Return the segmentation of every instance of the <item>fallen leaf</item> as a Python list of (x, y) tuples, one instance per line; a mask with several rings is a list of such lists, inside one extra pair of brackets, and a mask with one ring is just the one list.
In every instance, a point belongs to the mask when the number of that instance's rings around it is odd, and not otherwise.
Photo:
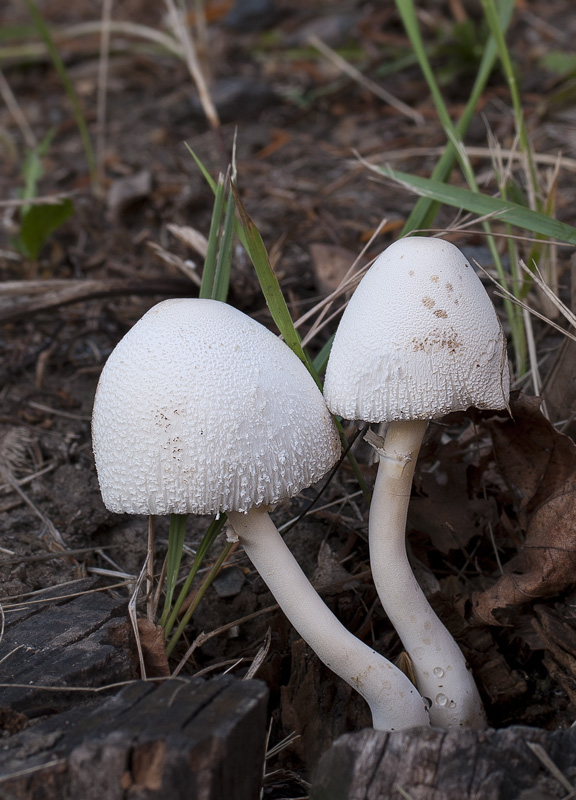
[[(552, 421), (563, 420), (568, 420), (565, 432), (574, 437), (576, 433), (576, 341), (566, 338), (561, 345), (556, 355), (555, 360), (542, 388), (542, 396), (545, 402)], [(576, 271), (575, 273), (574, 285), (576, 285)]]
[(470, 485), (467, 467), (460, 456), (456, 456), (454, 447), (446, 446), (438, 452), (436, 468), (429, 473), (421, 472), (419, 479), (419, 488), (422, 494), (412, 498), (409, 511), (409, 527), (424, 531), (428, 534), (435, 548), (446, 554), (453, 550), (466, 548), (472, 538), (483, 534), (488, 523), (495, 525), (498, 516), (495, 499), (490, 496), (469, 496), (473, 489)]
[(498, 415), (486, 423), (492, 435), (496, 461), (516, 503), (518, 520), (525, 533), (525, 541), (519, 553), (504, 568), (504, 573), (491, 588), (473, 595), (473, 616), (488, 625), (505, 625), (501, 610), (515, 608), (534, 599), (559, 595), (576, 584), (576, 446), (572, 440), (557, 431), (540, 412), (540, 399), (515, 393), (511, 401), (512, 419)]
[(151, 678), (158, 677), (166, 677), (170, 675), (170, 670), (166, 656), (165, 643), (165, 635), (164, 628), (151, 622), (145, 618), (139, 618), (137, 622), (146, 673), (147, 677)]
[(152, 189), (152, 173), (145, 169), (133, 174), (114, 180), (109, 187), (107, 198), (107, 206), (112, 219), (116, 222), (119, 222), (123, 214), (127, 211), (129, 207), (138, 202), (145, 200), (149, 195)]
[(337, 289), (357, 257), (353, 252), (337, 245), (317, 242), (309, 245), (312, 265), (318, 290), (321, 294), (329, 294)]

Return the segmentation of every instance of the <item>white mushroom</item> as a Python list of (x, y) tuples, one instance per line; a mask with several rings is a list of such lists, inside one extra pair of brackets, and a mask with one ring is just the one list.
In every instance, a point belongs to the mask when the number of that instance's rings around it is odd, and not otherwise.
[(329, 410), (348, 419), (388, 423), (385, 441), (378, 443), (379, 468), (370, 511), (369, 534), (372, 571), (380, 599), (412, 660), (418, 688), (431, 701), (430, 716), (432, 724), (447, 728), (463, 726), (485, 727), (485, 715), (478, 692), (458, 645), (430, 607), (411, 570), (405, 549), (405, 526), (414, 468), (428, 420), (471, 407), (500, 409), (508, 406), (509, 382), (505, 340), (495, 310), (476, 273), (461, 252), (451, 243), (435, 238), (416, 237), (399, 240), (381, 254), (359, 284), (343, 316), (334, 341), (326, 373), (325, 396)]
[(230, 306), (213, 300), (184, 299), (164, 301), (150, 310), (119, 343), (104, 367), (94, 402), (93, 437), (96, 464), (104, 503), (111, 511), (148, 514), (217, 514), (224, 512), (253, 563), (294, 626), (325, 664), (356, 689), (369, 702), (375, 728), (394, 729), (430, 723), (421, 697), (403, 673), (353, 635), (335, 617), (311, 586), (267, 514), (269, 506), (292, 496), (319, 480), (335, 464), (341, 450), (338, 435), (322, 396), (310, 374), (293, 352), (266, 328)]

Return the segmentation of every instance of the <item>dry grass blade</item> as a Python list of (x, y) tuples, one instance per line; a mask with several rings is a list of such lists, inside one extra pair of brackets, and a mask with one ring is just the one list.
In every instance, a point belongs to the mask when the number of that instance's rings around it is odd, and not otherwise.
[[(21, 487), (26, 485), (36, 479), (53, 471), (58, 465), (57, 461), (52, 461), (43, 468), (23, 478), (17, 480), (17, 484)], [(0, 492), (8, 492), (12, 489), (7, 484), (5, 485), (0, 484)], [(0, 513), (4, 510), (4, 506), (0, 506)], [(17, 500), (17, 504), (19, 504), (21, 500)], [(1, 547), (0, 552), (2, 552)]]
[(79, 565), (75, 558), (67, 553), (66, 545), (60, 533), (50, 519), (43, 513), (23, 490), (14, 476), (10, 468), (0, 462), (0, 476), (26, 504), (43, 523), (43, 529), (39, 537), (45, 544), (47, 548), (53, 552), (60, 554), (62, 558), (78, 567)]
[(111, 577), (117, 580), (121, 579), (126, 580), (129, 584), (133, 584), (136, 579), (136, 576), (122, 571), (115, 570), (98, 567), (88, 567), (86, 571), (89, 575), (93, 575), (103, 577)]
[(264, 642), (258, 651), (246, 673), (243, 678), (243, 680), (248, 680), (254, 678), (260, 667), (263, 663), (267, 656), (271, 645), (271, 630), (270, 626), (267, 630)]
[[(20, 555), (6, 559), (0, 559), (0, 567), (14, 565), (32, 563), (46, 561), (60, 557), (59, 553), (43, 553), (28, 556)], [(81, 555), (97, 553), (103, 556), (102, 548), (88, 547), (72, 549), (67, 550), (67, 555)], [(133, 583), (136, 576), (126, 575)], [(8, 551), (8, 555), (15, 556), (14, 551)], [(120, 570), (116, 570), (114, 574), (119, 574)]]
[(315, 35), (308, 36), (308, 43), (314, 47), (332, 63), (348, 76), (388, 104), (404, 115), (413, 120), (416, 124), (421, 125), (424, 121), (424, 116), (402, 101), (397, 98), (381, 86), (365, 76), (358, 70)]
[(29, 400), (27, 405), (42, 412), (56, 416), (79, 421), (89, 422), (91, 419), (91, 415), (84, 415), (53, 408), (44, 404)]
[(5, 628), (5, 614), (4, 609), (2, 604), (0, 602), (0, 614), (1, 618), (0, 631), (0, 645), (3, 640)]
[(19, 128), (26, 145), (30, 149), (37, 148), (38, 142), (34, 133), (28, 122), (28, 121), (11, 89), (11, 88), (4, 75), (3, 71), (0, 68), (0, 93), (6, 105)]
[(230, 629), (260, 616), (263, 614), (272, 612), (278, 610), (279, 606), (275, 604), (235, 620), (211, 631), (207, 633), (201, 633), (192, 643), (171, 675), (177, 676), (184, 667), (196, 649), (200, 647), (208, 640)]
[(510, 293), (506, 294), (502, 288), (500, 287), (495, 296), (507, 297), (518, 306), (544, 322), (570, 339), (576, 341), (576, 336), (563, 328), (525, 303), (517, 299)]
[[(497, 287), (496, 296), (506, 298), (561, 333), (568, 338), (576, 341), (576, 335), (571, 333), (556, 323), (517, 298), (509, 291), (502, 287), (498, 281), (485, 269), (477, 262), (477, 261), (473, 260), (476, 265)], [(535, 282), (551, 299), (562, 314), (572, 326), (576, 328), (576, 317), (572, 311), (552, 292), (545, 282), (537, 267), (533, 271), (528, 269), (522, 260), (519, 260), (519, 266), (530, 274)]]
[(301, 734), (294, 732), (287, 736), (271, 748), (267, 748), (266, 753), (265, 759), (268, 760), (273, 757), (277, 755), (296, 741), (300, 738)]
[(60, 759), (56, 758), (41, 764), (36, 765), (31, 767), (10, 773), (10, 775), (4, 777), (0, 776), (0, 783), (4, 780), (11, 781), (17, 778), (26, 777), (40, 771), (49, 770), (59, 766), (66, 764), (66, 759)]
[(576, 314), (561, 301), (557, 294), (549, 285), (542, 274), (538, 266), (535, 263), (533, 269), (529, 269), (523, 260), (519, 260), (519, 266), (526, 274), (532, 278), (534, 282), (542, 292), (566, 319), (572, 327), (576, 328)]
[(336, 289), (307, 312), (302, 315), (293, 325), (297, 329), (311, 318), (317, 317), (303, 341), (301, 345), (306, 346), (322, 328), (344, 310), (346, 303), (339, 307), (331, 314), (327, 316), (334, 302), (347, 293), (353, 291), (369, 268), (372, 262), (361, 267), (357, 266), (388, 223), (387, 218), (383, 218), (370, 238), (351, 265)]
[(111, 31), (110, 20), (113, 0), (103, 0), (102, 9), (102, 26), (100, 42), (100, 54), (98, 66), (97, 109), (97, 127), (96, 150), (97, 167), (101, 176), (104, 167), (106, 135), (107, 101), (108, 73)]
[(196, 86), (201, 104), (207, 119), (213, 129), (217, 130), (221, 127), (217, 111), (212, 100), (209, 90), (196, 53), (195, 45), (182, 13), (177, 10), (174, 0), (165, 0), (169, 15), (170, 22), (174, 34), (181, 44), (187, 66)]
[[(420, 147), (407, 147), (402, 149), (388, 150), (381, 154), (374, 154), (365, 158), (366, 163), (376, 166), (385, 164), (392, 161), (422, 158), (428, 159), (431, 155), (440, 156), (445, 152), (445, 147), (428, 148)], [(535, 164), (554, 167), (558, 164), (560, 168), (572, 172), (576, 172), (576, 159), (570, 158), (560, 153), (556, 155), (541, 153), (534, 153), (533, 158)], [(487, 147), (466, 145), (466, 151), (469, 158), (493, 160), (493, 147)], [(506, 158), (511, 162), (521, 162), (523, 157), (517, 150), (510, 148), (504, 148), (499, 144), (499, 151), (502, 158)], [(350, 160), (349, 165), (352, 170), (359, 170), (363, 167), (358, 164), (357, 160)]]
[(155, 242), (148, 242), (147, 247), (166, 265), (177, 268), (184, 276), (193, 282), (196, 286), (201, 287), (202, 280), (196, 269), (195, 265), (189, 261), (185, 261), (175, 254), (164, 248)]
[[(183, 57), (182, 50), (178, 41), (171, 36), (153, 27), (132, 22), (128, 20), (110, 20), (109, 25), (111, 34), (123, 37), (132, 37), (150, 42), (173, 54), (179, 58)], [(100, 19), (77, 24), (62, 28), (51, 28), (53, 41), (62, 49), (70, 42), (76, 45), (80, 38), (87, 36), (101, 35), (103, 23)], [(3, 48), (3, 57), (8, 60), (12, 58), (19, 59), (23, 57), (37, 59), (47, 57), (47, 49), (42, 42), (30, 42)]]
[(525, 741), (529, 748), (543, 765), (550, 773), (569, 793), (562, 798), (562, 800), (568, 800), (576, 796), (576, 789), (564, 775), (552, 760), (541, 745), (535, 742)]
[(0, 683), (0, 688), (14, 688), (31, 689), (57, 693), (62, 692), (68, 692), (98, 694), (131, 685), (143, 681), (149, 683), (154, 683), (164, 680), (172, 680), (172, 676), (160, 676), (155, 678), (133, 679), (116, 682), (99, 686), (62, 686), (38, 684)]
[[(350, 494), (346, 494), (321, 506), (316, 506), (312, 509), (306, 511), (303, 516), (307, 516), (311, 514), (317, 514), (320, 512), (325, 511), (335, 506), (339, 506), (344, 507), (347, 503), (351, 503), (354, 498), (362, 496), (362, 491), (359, 490)], [(290, 519), (286, 522), (278, 526), (278, 530), (280, 533), (291, 528), (294, 524), (302, 518), (302, 516), (298, 516)], [(358, 513), (361, 521), (363, 519), (359, 511)]]
[(0, 200), (0, 207), (11, 208), (15, 208), (33, 205), (59, 205), (62, 201), (76, 196), (77, 192), (73, 191), (68, 192), (64, 192), (43, 196), (39, 196), (32, 198), (23, 198), (4, 199)]
[(21, 427), (8, 427), (0, 432), (0, 470), (4, 469), (9, 471), (13, 480), (15, 477), (14, 473), (24, 467), (27, 454), (29, 448), (32, 444), (33, 440), (31, 435), (27, 428)]
[(181, 242), (190, 248), (205, 259), (207, 255), (209, 246), (208, 239), (199, 231), (189, 226), (183, 226), (170, 223), (167, 226), (167, 230), (171, 233)]
[(146, 679), (146, 669), (138, 622), (136, 606), (141, 586), (148, 573), (148, 566), (150, 554), (149, 552), (142, 568), (129, 601), (128, 608), (129, 616), (136, 642), (140, 668), (140, 673), (143, 679)]
[(225, 675), (231, 672), (236, 667), (242, 663), (251, 659), (244, 657), (241, 658), (229, 659), (224, 660), (206, 667), (204, 669), (200, 670), (194, 674), (194, 677), (203, 677), (225, 667), (221, 674)]
[(415, 800), (415, 798), (408, 792), (402, 787), (400, 785), (396, 785), (394, 788), (401, 796), (405, 800)]
[[(533, 329), (531, 316), (527, 309), (522, 309), (524, 327), (526, 334), (531, 377), (533, 392), (536, 396), (541, 396), (542, 392), (542, 382), (540, 374), (536, 344)], [(541, 408), (543, 415), (550, 420), (545, 401), (543, 399)]]
[[(133, 585), (134, 581), (131, 580), (78, 592), (54, 596), (54, 595), (38, 599), (23, 600), (23, 602), (6, 604), (6, 600), (14, 600), (25, 597), (32, 597), (46, 592), (45, 588), (21, 594), (8, 596), (4, 598), (4, 609), (8, 611), (18, 611), (29, 606), (57, 602), (75, 598), (84, 595), (100, 592), (107, 592), (113, 589), (121, 588)], [(59, 588), (83, 581), (83, 577), (59, 584)]]

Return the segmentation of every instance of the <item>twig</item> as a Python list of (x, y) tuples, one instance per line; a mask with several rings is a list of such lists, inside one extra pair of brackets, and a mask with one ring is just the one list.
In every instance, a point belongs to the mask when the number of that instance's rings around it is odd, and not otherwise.
[[(161, 279), (155, 280), (125, 279), (113, 280), (67, 280), (65, 285), (59, 280), (53, 290), (49, 288), (37, 296), (10, 304), (5, 303), (0, 306), (0, 322), (11, 321), (43, 311), (74, 303), (103, 297), (122, 296), (130, 294), (141, 295), (156, 295), (174, 297), (190, 296), (191, 290), (190, 281)], [(26, 281), (21, 281), (21, 293), (26, 294)], [(0, 296), (3, 289), (0, 285)]]

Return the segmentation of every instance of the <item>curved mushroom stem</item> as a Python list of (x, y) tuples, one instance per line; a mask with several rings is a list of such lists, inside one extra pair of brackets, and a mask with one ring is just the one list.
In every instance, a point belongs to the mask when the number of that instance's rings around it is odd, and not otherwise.
[(481, 699), (462, 652), (451, 635), (431, 608), (411, 569), (406, 553), (405, 536), (406, 520), (415, 465), (426, 428), (427, 421), (392, 421), (388, 427), (383, 447), (376, 447), (379, 457), (379, 467), (370, 510), (369, 527), (370, 561), (374, 580), (384, 609), (399, 635), (412, 661), (418, 688), (424, 697), (430, 700), (430, 718), (432, 725), (446, 729), (462, 727), (481, 729), (487, 724)]
[(381, 730), (395, 730), (430, 724), (427, 711), (420, 695), (410, 681), (399, 669), (358, 639), (344, 627), (324, 603), (308, 580), (265, 510), (261, 508), (253, 508), (248, 513), (228, 512), (228, 519), (251, 561), (267, 585), (292, 625), (316, 653), (323, 663), (360, 693), (371, 707), (374, 728)]

